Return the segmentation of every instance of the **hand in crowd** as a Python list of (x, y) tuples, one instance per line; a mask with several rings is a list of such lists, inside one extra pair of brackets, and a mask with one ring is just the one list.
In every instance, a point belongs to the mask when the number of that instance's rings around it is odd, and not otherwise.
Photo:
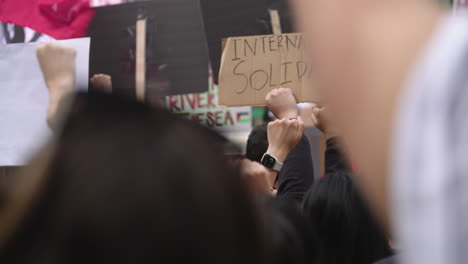
[(299, 114), (297, 106), (297, 102), (292, 92), (289, 88), (279, 88), (273, 90), (267, 94), (265, 100), (267, 105), (269, 109), (279, 120), (284, 118), (288, 119), (293, 118), (297, 118)]
[(38, 47), (37, 51), (37, 55), (40, 66), (43, 73), (45, 82), (49, 90), (49, 97), (50, 101), (48, 110), (47, 119), (50, 126), (53, 127), (58, 106), (63, 96), (72, 91), (74, 87), (76, 78), (75, 73), (75, 65), (76, 49), (68, 47), (55, 43), (47, 43)]
[(280, 162), (283, 162), (287, 155), (297, 144), (300, 140), (303, 135), (304, 129), (304, 122), (300, 116), (295, 119), (287, 119), (285, 118), (276, 120), (268, 124), (268, 141), (269, 145), (267, 153), (274, 155)]
[[(72, 91), (75, 81), (75, 65), (76, 49), (55, 43), (47, 43), (38, 47), (37, 51), (37, 55), (41, 69), (43, 73), (45, 82), (49, 89), (50, 95), (54, 99), (62, 94), (64, 88), (68, 91)], [(63, 89), (61, 91), (57, 88)]]
[(92, 87), (100, 91), (107, 93), (111, 93), (112, 91), (112, 81), (111, 76), (110, 76), (106, 74), (95, 74), (90, 80)]
[(328, 109), (324, 107), (320, 108), (316, 106), (312, 108), (312, 113), (311, 117), (313, 125), (323, 132), (325, 134), (330, 138), (331, 137), (337, 136), (337, 134), (336, 130), (331, 124), (329, 114), (330, 114)]
[(240, 164), (241, 168), (241, 176), (254, 191), (267, 194), (271, 193), (274, 183), (275, 176), (271, 177), (271, 172), (264, 167), (264, 166), (257, 162), (251, 161), (247, 159), (243, 159)]

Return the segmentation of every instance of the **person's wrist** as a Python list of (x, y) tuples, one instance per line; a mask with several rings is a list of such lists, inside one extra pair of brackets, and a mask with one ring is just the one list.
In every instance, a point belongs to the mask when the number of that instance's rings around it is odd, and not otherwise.
[(299, 112), (297, 108), (296, 109), (292, 109), (278, 114), (277, 118), (280, 119), (288, 119), (297, 118), (299, 116)]
[(275, 157), (279, 162), (283, 163), (286, 157), (289, 152), (283, 148), (275, 147), (274, 146), (268, 148), (266, 153), (267, 153)]
[(55, 78), (50, 78), (46, 79), (46, 82), (49, 87), (50, 88), (54, 88), (54, 90), (66, 90), (70, 89), (74, 86), (75, 80), (74, 76), (61, 76), (63, 77)]
[(75, 79), (72, 77), (64, 77), (62, 78), (47, 80), (46, 83), (48, 87), (49, 91), (50, 97), (53, 101), (56, 100), (60, 100), (60, 98), (64, 95), (73, 91), (73, 88), (75, 84)]

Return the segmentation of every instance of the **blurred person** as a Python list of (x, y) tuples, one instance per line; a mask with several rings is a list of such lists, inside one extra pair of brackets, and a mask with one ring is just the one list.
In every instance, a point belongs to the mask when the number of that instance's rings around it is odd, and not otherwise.
[(395, 255), (390, 257), (389, 257), (381, 260), (375, 263), (376, 264), (393, 264), (398, 263), (397, 260), (397, 256)]
[[(163, 110), (154, 109), (126, 99), (96, 93), (88, 94), (78, 94), (69, 108), (69, 114), (61, 130), (56, 130), (56, 138), (36, 156), (6, 195), (0, 213), (0, 262), (5, 263), (160, 263), (179, 263), (192, 261), (198, 263), (269, 263), (270, 250), (266, 224), (257, 203), (236, 170), (229, 166), (213, 133), (188, 121), (177, 118)], [(69, 71), (58, 76), (48, 71), (58, 69), (50, 65), (59, 62), (71, 70), (74, 59), (72, 50), (55, 44), (48, 44), (39, 52), (41, 67), (50, 90), (57, 89), (51, 96), (59, 98), (60, 89), (69, 87), (72, 75)]]
[[(166, 263), (178, 263), (189, 261), (216, 263), (263, 263), (263, 256), (267, 242), (262, 239), (263, 222), (259, 218), (258, 211), (238, 176), (225, 165), (221, 149), (212, 143), (213, 139), (202, 130), (161, 110), (153, 112), (142, 106), (113, 98), (107, 98), (97, 95), (87, 95), (85, 99), (79, 97), (75, 99), (77, 104), (85, 109), (73, 109), (62, 134), (58, 139), (56, 150), (47, 165), (45, 170), (35, 170), (40, 176), (23, 175), (25, 182), (31, 177), (42, 177), (42, 183), (34, 187), (36, 195), (30, 198), (30, 203), (17, 221), (2, 227), (14, 232), (2, 241), (1, 260), (5, 263), (100, 263), (104, 262), (121, 263), (152, 263), (156, 260)], [(15, 212), (21, 201), (13, 198), (27, 193), (15, 193), (2, 215)], [(182, 136), (188, 131), (192, 134), (190, 138)], [(2, 218), (2, 223), (9, 223)]]
[(309, 225), (317, 232), (318, 240), (318, 258), (317, 263), (328, 264), (370, 264), (387, 257), (391, 255), (392, 251), (385, 235), (367, 207), (366, 203), (361, 197), (357, 189), (352, 181), (353, 175), (350, 171), (342, 170), (338, 170), (333, 172), (329, 172), (312, 186), (305, 196), (303, 208), (304, 214), (309, 220)]
[[(269, 168), (269, 169), (259, 163), (246, 159), (242, 161), (241, 173), (242, 178), (248, 182), (251, 188), (259, 194), (264, 194), (261, 197), (263, 208), (267, 221), (271, 223), (271, 233), (274, 252), (275, 262), (281, 264), (301, 264), (316, 263), (317, 253), (317, 237), (314, 231), (302, 213), (299, 202), (291, 198), (290, 194), (279, 191), (276, 196), (271, 196), (271, 191), (278, 172)], [(270, 153), (280, 160), (287, 156), (289, 157), (302, 142), (304, 129), (302, 119), (278, 119), (272, 122), (268, 126), (268, 132), (269, 146), (266, 153)], [(300, 193), (302, 189), (298, 187), (299, 183), (294, 184), (296, 180), (292, 179), (285, 183), (280, 182), (281, 186), (291, 186), (291, 191), (295, 190)], [(282, 168), (279, 173), (282, 174)]]
[(388, 239), (369, 209), (366, 201), (362, 198), (360, 193), (353, 181), (355, 177), (348, 156), (350, 151), (345, 147), (334, 124), (330, 119), (328, 109), (316, 107), (312, 109), (311, 119), (313, 124), (324, 133), (327, 139), (325, 154), (325, 175), (311, 187), (305, 196), (303, 206), (305, 216), (309, 219), (311, 227), (318, 232), (319, 250), (317, 263), (342, 264), (351, 263), (370, 264), (387, 257), (393, 254)]
[(314, 81), (323, 104), (328, 106), (336, 125), (353, 151), (357, 164), (363, 172), (359, 181), (381, 220), (389, 228), (389, 199), (386, 177), (371, 177), (375, 175), (386, 175), (388, 168), (389, 152), (395, 108), (401, 87), (413, 72), (412, 66), (417, 64), (418, 57), (429, 52), (427, 43), (436, 41), (438, 30), (445, 30), (438, 26), (439, 22), (449, 24), (451, 19), (441, 19), (441, 12), (431, 0), (393, 1), (378, 2), (369, 0), (331, 2), (323, 0), (316, 1), (298, 0), (290, 0), (296, 16), (298, 29), (304, 31), (307, 57), (315, 70)]
[(468, 97), (466, 68), (468, 47), (468, 20), (466, 14), (445, 14), (432, 0), (415, 0), (375, 1), (369, 0), (347, 1), (325, 1), (290, 0), (296, 15), (298, 28), (305, 33), (307, 55), (314, 70), (314, 83), (325, 105), (330, 108), (332, 118), (352, 152), (357, 166), (361, 172), (356, 178), (376, 215), (388, 232), (394, 231), (396, 242), (402, 250), (401, 263), (468, 263), (468, 229), (464, 227), (468, 221), (468, 185), (466, 156), (468, 123), (465, 116)]
[[(303, 203), (303, 213), (308, 221), (308, 228), (314, 231), (317, 239), (310, 250), (315, 252), (315, 263), (333, 264), (337, 263), (373, 263), (392, 254), (387, 238), (368, 209), (367, 204), (361, 198), (351, 179), (352, 171), (348, 161), (345, 155), (346, 151), (342, 142), (337, 136), (339, 134), (334, 126), (330, 123), (328, 109), (315, 107), (312, 111), (311, 119), (313, 124), (323, 132), (328, 138), (325, 156), (326, 176), (316, 184), (296, 184), (303, 187), (296, 190), (303, 195), (295, 201), (302, 201), (302, 197), (307, 190)], [(311, 148), (301, 140), (292, 151), (287, 153), (287, 158), (279, 174), (283, 174), (286, 179), (291, 178), (297, 183), (306, 182), (309, 176), (313, 177), (312, 162), (309, 163), (310, 155), (306, 150)], [(272, 90), (266, 97), (266, 104), (275, 115), (281, 118), (288, 118), (293, 121), (298, 115), (295, 100), (291, 90), (286, 88)], [(301, 145), (308, 148), (301, 149)], [(278, 156), (282, 158), (286, 155)]]
[(267, 210), (265, 214), (271, 222), (272, 231), (271, 234), (276, 257), (275, 262), (279, 264), (306, 264), (317, 263), (318, 257), (319, 241), (316, 232), (304, 216), (302, 210), (298, 204), (290, 202), (284, 199), (269, 199), (264, 202)]

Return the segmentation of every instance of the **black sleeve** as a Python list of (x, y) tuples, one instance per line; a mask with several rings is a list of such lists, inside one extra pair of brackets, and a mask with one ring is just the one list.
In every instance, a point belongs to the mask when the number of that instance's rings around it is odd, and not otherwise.
[(325, 161), (325, 175), (338, 171), (347, 171), (351, 172), (352, 171), (344, 155), (343, 155), (341, 146), (336, 136), (327, 140), (326, 144)]
[(386, 258), (374, 263), (375, 264), (396, 264), (397, 262), (397, 256), (395, 255), (387, 258)]
[(308, 139), (304, 135), (295, 148), (289, 153), (284, 162), (283, 167), (279, 173), (278, 180), (279, 187), (278, 188), (277, 197), (282, 198), (286, 198), (295, 200), (299, 202), (302, 202), (303, 197), (307, 190), (312, 186), (314, 179), (314, 172), (310, 146)]

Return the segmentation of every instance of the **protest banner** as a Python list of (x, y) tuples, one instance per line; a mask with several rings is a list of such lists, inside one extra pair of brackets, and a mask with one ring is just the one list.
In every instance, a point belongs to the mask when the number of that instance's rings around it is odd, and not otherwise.
[(286, 34), (240, 37), (231, 38), (227, 39), (221, 61), (221, 66), (219, 78), (219, 105), (226, 106), (255, 106), (264, 105), (264, 100), (267, 93), (276, 88), (284, 87), (291, 88), (298, 102), (317, 102), (317, 98), (314, 94), (313, 90), (311, 86), (312, 72), (310, 65), (305, 62), (303, 56), (303, 38), (302, 34), (296, 33), (291, 34)]
[(95, 10), (89, 6), (88, 1), (66, 0), (59, 1), (41, 0), (0, 0), (0, 21), (7, 23), (11, 23), (19, 26), (26, 27), (50, 36), (56, 39), (69, 39), (85, 37), (88, 26), (94, 15)]
[(157, 1), (140, 1), (119, 5), (107, 6), (96, 8), (96, 14), (89, 28), (89, 34), (92, 39), (90, 55), (90, 75), (105, 73), (111, 76), (113, 81), (113, 90), (119, 94), (132, 96), (136, 94), (136, 83), (137, 49), (136, 42), (137, 31), (136, 22), (140, 19), (146, 19), (145, 50), (145, 62), (144, 69), (145, 89), (144, 93), (145, 101), (153, 101), (160, 97), (177, 94), (206, 92), (208, 75), (206, 68), (209, 64), (208, 51), (199, 2), (190, 0), (159, 0)]
[(202, 93), (185, 94), (169, 96), (165, 97), (165, 105), (168, 110), (180, 116), (194, 121), (200, 124), (214, 129), (220, 132), (249, 132), (252, 127), (252, 114), (251, 107), (225, 107), (221, 108), (217, 107), (218, 103), (218, 87), (214, 83), (212, 76), (212, 72), (210, 72), (209, 84), (209, 88), (208, 92)]

